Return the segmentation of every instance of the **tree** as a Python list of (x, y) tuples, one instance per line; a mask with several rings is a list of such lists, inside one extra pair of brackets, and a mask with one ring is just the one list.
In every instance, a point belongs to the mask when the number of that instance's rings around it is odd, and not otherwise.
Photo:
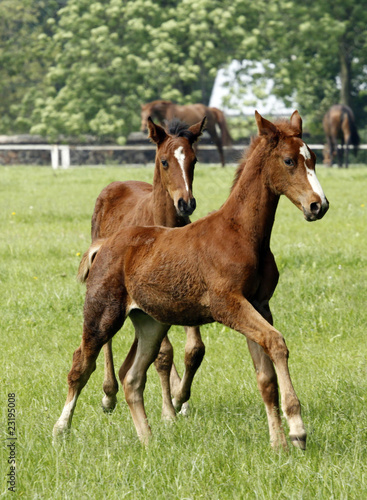
[(0, 6), (0, 131), (25, 130), (52, 136), (92, 134), (104, 140), (110, 138), (122, 143), (129, 131), (138, 129), (140, 104), (158, 98), (172, 99), (180, 103), (199, 102), (208, 103), (217, 71), (234, 59), (263, 63), (266, 72), (253, 76), (256, 82), (271, 78), (274, 82), (273, 92), (287, 103), (296, 100), (303, 115), (317, 128), (327, 107), (338, 101), (350, 104), (360, 119), (366, 115), (367, 93), (365, 89), (367, 50), (367, 11), (355, 0), (307, 0), (300, 2), (292, 0), (166, 0), (3, 0)]
[(56, 55), (55, 63), (50, 67), (46, 77), (46, 92), (35, 100), (32, 132), (51, 135), (66, 134), (79, 135), (91, 133), (103, 139), (111, 137), (122, 143), (127, 133), (139, 127), (139, 116), (140, 104), (158, 98), (172, 99), (181, 102), (208, 102), (217, 70), (231, 59), (231, 48), (235, 43), (239, 44), (246, 35), (246, 3), (242, 0), (185, 0), (181, 1), (123, 0), (106, 0), (92, 3), (88, 0), (70, 0), (59, 13), (60, 19), (48, 41)]
[(364, 89), (367, 66), (367, 11), (362, 4), (353, 0), (335, 0), (331, 2), (325, 0), (297, 2), (293, 0), (274, 0), (270, 2), (261, 0), (257, 3), (259, 24), (244, 42), (244, 50), (247, 54), (246, 59), (263, 60), (267, 69), (265, 77), (274, 79), (274, 93), (286, 101), (292, 98), (298, 103), (301, 111), (309, 118), (308, 122), (314, 122), (316, 130), (321, 128), (321, 118), (328, 107), (334, 103), (339, 102), (352, 106), (357, 115), (366, 114), (366, 93)]
[(29, 131), (28, 119), (32, 110), (23, 101), (25, 95), (40, 85), (47, 70), (46, 53), (39, 39), (47, 30), (47, 19), (56, 15), (57, 10), (67, 0), (2, 0), (0, 6), (0, 133), (8, 133), (14, 131)]

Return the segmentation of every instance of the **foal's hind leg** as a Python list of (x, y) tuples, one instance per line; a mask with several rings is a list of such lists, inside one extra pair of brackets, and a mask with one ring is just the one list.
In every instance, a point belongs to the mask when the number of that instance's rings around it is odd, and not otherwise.
[(53, 432), (54, 436), (61, 434), (71, 426), (72, 419), (77, 400), (81, 391), (88, 381), (96, 366), (96, 360), (103, 345), (110, 340), (123, 324), (125, 312), (124, 305), (120, 295), (116, 296), (116, 300), (111, 300), (111, 293), (108, 294), (108, 299), (103, 294), (103, 289), (95, 291), (95, 296), (89, 296), (88, 291), (86, 297), (84, 309), (84, 320), (82, 341), (79, 347), (74, 353), (72, 367), (68, 376), (68, 381), (69, 389), (65, 405), (61, 415), (54, 427)]
[(109, 412), (113, 411), (116, 405), (117, 401), (116, 395), (118, 391), (118, 383), (115, 375), (113, 358), (112, 347), (112, 339), (103, 346), (104, 354), (104, 375), (103, 390), (105, 394), (102, 400), (102, 406), (104, 411)]
[[(140, 440), (146, 444), (151, 433), (144, 406), (144, 400), (143, 396), (146, 380), (146, 372), (157, 356), (160, 348), (161, 343), (170, 326), (159, 323), (149, 316), (140, 310), (132, 310), (130, 316), (135, 328), (136, 339), (126, 359), (119, 372), (120, 379), (124, 389), (126, 400), (129, 406), (134, 423)], [(172, 405), (172, 416), (176, 415)]]
[(88, 338), (88, 335), (84, 334), (80, 347), (74, 352), (72, 367), (68, 376), (68, 383), (69, 387), (67, 397), (64, 408), (60, 417), (57, 421), (53, 430), (53, 434), (55, 437), (70, 428), (74, 411), (78, 397), (83, 388), (86, 384), (96, 367), (96, 360), (102, 346), (102, 342), (97, 342), (93, 339)]
[(202, 340), (199, 327), (185, 327), (187, 338), (185, 349), (185, 369), (182, 381), (180, 378), (174, 365), (172, 365), (171, 378), (171, 387), (173, 398), (173, 404), (176, 410), (184, 414), (187, 414), (189, 408), (188, 401), (190, 397), (192, 383), (195, 375), (202, 362), (205, 352), (205, 346)]

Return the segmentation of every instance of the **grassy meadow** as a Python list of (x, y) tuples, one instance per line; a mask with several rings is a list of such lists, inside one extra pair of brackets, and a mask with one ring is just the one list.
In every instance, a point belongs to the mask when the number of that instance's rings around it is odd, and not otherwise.
[[(189, 417), (179, 416), (174, 424), (162, 423), (160, 385), (154, 368), (150, 368), (145, 394), (146, 410), (155, 436), (147, 450), (140, 445), (121, 388), (118, 397), (118, 406), (113, 414), (107, 415), (101, 411), (103, 369), (102, 356), (77, 405), (69, 438), (57, 445), (52, 444), (52, 429), (63, 408), (67, 390), (66, 378), (71, 365), (72, 354), (81, 341), (84, 289), (75, 279), (80, 257), (90, 243), (90, 222), (95, 200), (101, 189), (113, 180), (139, 179), (151, 182), (153, 167), (79, 167), (57, 171), (44, 167), (0, 167), (0, 362), (1, 416), (0, 497), (35, 499), (211, 499), (367, 499), (367, 302), (367, 168), (359, 166), (341, 170), (318, 167), (318, 177), (330, 202), (330, 210), (321, 222), (307, 223), (302, 213), (285, 198), (280, 202), (272, 238), (272, 247), (280, 272), (280, 282), (271, 303), (275, 325), (285, 336), (290, 353), (290, 371), (296, 391), (301, 401), (308, 438), (306, 453), (292, 447), (287, 453), (270, 449), (264, 405), (258, 392), (252, 364), (244, 337), (218, 324), (201, 327), (207, 354), (194, 382)], [(197, 164), (194, 188), (198, 206), (193, 220), (219, 207), (227, 197), (235, 168)], [(8, 396), (11, 392), (16, 394), (16, 493), (9, 493)], [(116, 367), (122, 362), (132, 342), (133, 332), (128, 321), (113, 341)], [(175, 362), (182, 373), (185, 336), (182, 328), (172, 327), (170, 337), (175, 349)]]

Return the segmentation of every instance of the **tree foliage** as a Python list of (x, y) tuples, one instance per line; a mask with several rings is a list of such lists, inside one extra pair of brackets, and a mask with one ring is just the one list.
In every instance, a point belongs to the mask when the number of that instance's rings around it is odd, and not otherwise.
[(331, 3), (327, 0), (306, 0), (302, 2), (283, 0), (261, 1), (257, 3), (258, 13), (258, 24), (247, 39), (247, 59), (255, 61), (262, 60), (266, 67), (265, 77), (274, 79), (274, 93), (286, 101), (292, 99), (298, 103), (299, 109), (320, 127), (323, 114), (333, 104), (339, 102), (352, 106), (359, 119), (366, 116), (367, 93), (365, 84), (367, 69), (367, 11), (360, 2), (353, 0), (335, 0)]
[(171, 99), (181, 103), (196, 102), (208, 103), (217, 71), (234, 59), (263, 63), (266, 73), (254, 75), (255, 80), (274, 79), (273, 92), (285, 101), (295, 100), (303, 114), (318, 125), (327, 107), (336, 102), (350, 103), (359, 118), (366, 116), (367, 11), (357, 0), (306, 0), (300, 3), (293, 0), (180, 0), (10, 0), (0, 2), (0, 132), (30, 131), (51, 136), (92, 134), (104, 140), (108, 138), (122, 142), (129, 132), (138, 128), (140, 104), (158, 98)]
[(34, 90), (41, 86), (48, 69), (45, 59), (44, 48), (38, 39), (49, 32), (47, 22), (50, 17), (55, 16), (57, 11), (65, 2), (61, 0), (1, 0), (0, 6), (0, 133), (29, 130), (29, 117), (33, 106), (32, 97)]
[(218, 67), (230, 61), (232, 52), (227, 41), (228, 33), (239, 44), (246, 36), (246, 16), (240, 13), (245, 10), (243, 1), (189, 0), (178, 2), (143, 0), (106, 0), (92, 3), (86, 0), (70, 0), (65, 8), (59, 12), (60, 20), (49, 40), (57, 57), (47, 73), (45, 94), (37, 99), (32, 131), (37, 133), (94, 134), (100, 137), (113, 137), (122, 142), (125, 135), (138, 126), (140, 104), (158, 98), (172, 99), (181, 102), (208, 102)]

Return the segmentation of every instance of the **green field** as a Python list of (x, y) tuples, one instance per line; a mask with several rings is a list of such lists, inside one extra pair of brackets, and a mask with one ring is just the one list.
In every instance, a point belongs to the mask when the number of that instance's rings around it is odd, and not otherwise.
[[(302, 408), (308, 435), (308, 447), (305, 453), (292, 447), (287, 453), (270, 449), (264, 405), (260, 397), (245, 338), (217, 323), (201, 327), (207, 353), (193, 385), (190, 416), (169, 425), (160, 420), (161, 398), (159, 381), (154, 369), (150, 369), (145, 393), (146, 407), (155, 438), (146, 450), (140, 445), (121, 389), (117, 409), (109, 416), (101, 411), (103, 366), (102, 358), (78, 402), (69, 439), (56, 446), (52, 445), (52, 429), (63, 408), (67, 390), (66, 376), (71, 366), (72, 353), (80, 343), (84, 289), (75, 279), (80, 257), (90, 243), (90, 220), (96, 198), (101, 189), (112, 180), (152, 179), (152, 168), (80, 167), (55, 172), (45, 167), (0, 167), (0, 323), (1, 341), (0, 360), (1, 416), (0, 497), (35, 499), (275, 499), (367, 499), (367, 302), (367, 167), (354, 167), (347, 170), (318, 168), (318, 177), (330, 202), (330, 210), (321, 222), (307, 223), (300, 212), (285, 197), (281, 200), (272, 237), (272, 247), (280, 272), (280, 282), (271, 303), (276, 327), (283, 333), (290, 351), (290, 371)], [(197, 165), (194, 190), (198, 205), (193, 220), (220, 206), (227, 196), (234, 172), (234, 167)], [(8, 393), (16, 394), (16, 493), (7, 492), (9, 471)], [(122, 362), (132, 341), (133, 331), (128, 321), (114, 339), (116, 366)], [(175, 349), (175, 360), (182, 373), (185, 336), (182, 328), (173, 327), (170, 336)]]

